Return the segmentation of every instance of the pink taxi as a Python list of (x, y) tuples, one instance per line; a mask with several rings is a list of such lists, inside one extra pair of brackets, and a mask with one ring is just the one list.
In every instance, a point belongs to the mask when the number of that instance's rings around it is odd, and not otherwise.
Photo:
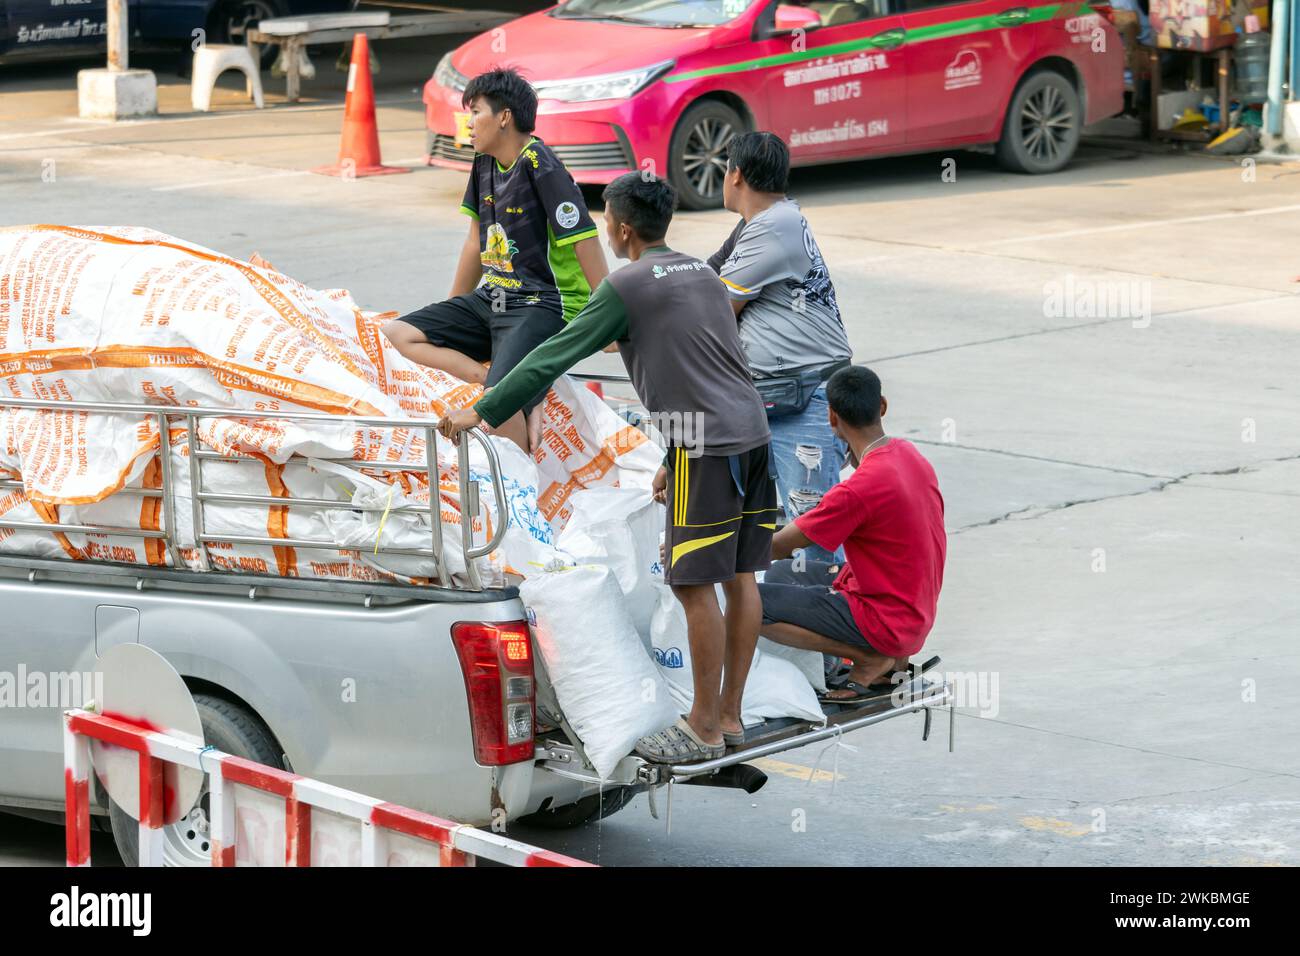
[(466, 170), (473, 155), (461, 95), (468, 77), (498, 65), (518, 68), (539, 92), (537, 134), (550, 145), (580, 183), (603, 184), (630, 170), (648, 169), (677, 185), (684, 208), (719, 207), (728, 140), (738, 131), (766, 128), (787, 140), (795, 166), (960, 147), (992, 146), (1003, 166), (1024, 173), (1051, 173), (1071, 161), (1083, 126), (1122, 110), (1123, 51), (1107, 3), (1003, 0), (569, 0), (476, 37), (444, 57), (424, 91), (431, 163)]

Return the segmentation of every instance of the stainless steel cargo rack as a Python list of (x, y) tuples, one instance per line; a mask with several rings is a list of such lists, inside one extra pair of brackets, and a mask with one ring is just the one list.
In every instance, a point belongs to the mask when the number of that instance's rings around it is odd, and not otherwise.
[[(434, 563), (438, 583), (444, 588), (454, 587), (444, 556), (444, 529), (438, 502), (437, 421), (428, 421), (276, 410), (270, 411), (137, 404), (2, 398), (0, 407), (155, 417), (160, 433), (161, 489), (124, 488), (114, 494), (160, 499), (160, 530), (65, 523), (24, 522), (0, 519), (0, 528), (31, 531), (111, 535), (163, 540), (176, 570), (187, 570), (175, 533), (176, 494), (171, 457), (170, 423), (181, 422), (188, 435), (192, 519), (202, 572), (213, 572), (206, 546), (214, 543), (327, 550), (347, 550), (332, 540), (210, 535), (203, 530), (205, 502), (279, 507), (382, 512), (389, 509), (378, 506), (361, 506), (345, 501), (225, 493), (206, 489), (202, 478), (204, 461), (251, 462), (259, 459), (204, 448), (198, 436), (198, 422), (203, 419), (273, 420), (423, 431), (426, 441), (424, 465), (335, 458), (319, 458), (351, 468), (426, 473), (430, 483), (430, 505), (403, 505), (390, 511), (430, 515), (430, 547), (414, 549), (377, 547), (377, 553), (429, 557)], [(498, 455), (481, 430), (471, 429), (461, 434), (457, 447), (457, 462), (462, 513), (461, 540), (470, 590), (484, 590), (475, 560), (497, 549), (506, 530), (507, 508)], [(473, 519), (480, 513), (479, 484), (470, 478), (469, 453), (471, 440), (478, 442), (486, 454), (499, 519), (488, 542), (476, 548), (473, 543)], [(23, 489), (22, 481), (2, 479), (0, 489)]]

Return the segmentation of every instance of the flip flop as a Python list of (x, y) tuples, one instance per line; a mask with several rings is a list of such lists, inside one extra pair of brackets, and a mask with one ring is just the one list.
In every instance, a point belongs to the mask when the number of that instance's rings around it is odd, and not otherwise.
[(662, 731), (642, 737), (635, 746), (634, 751), (648, 761), (668, 764), (691, 763), (714, 759), (724, 755), (725, 744), (712, 745), (705, 742), (696, 734), (683, 716), (675, 723)]
[(891, 683), (876, 683), (866, 686), (850, 680), (833, 689), (836, 690), (849, 690), (853, 696), (843, 697), (831, 696), (829, 691), (826, 695), (819, 695), (821, 701), (839, 704), (849, 704), (889, 696), (898, 686)]

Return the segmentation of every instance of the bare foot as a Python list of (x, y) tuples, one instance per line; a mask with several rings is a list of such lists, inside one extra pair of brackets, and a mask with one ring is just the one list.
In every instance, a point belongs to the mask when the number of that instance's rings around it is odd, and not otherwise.
[[(698, 727), (687, 716), (687, 723), (699, 738), (705, 743), (710, 746), (718, 746), (723, 745), (724, 741), (721, 735), (721, 730), (713, 734), (708, 734), (702, 733)], [(718, 738), (715, 740), (709, 738), (714, 736)]]

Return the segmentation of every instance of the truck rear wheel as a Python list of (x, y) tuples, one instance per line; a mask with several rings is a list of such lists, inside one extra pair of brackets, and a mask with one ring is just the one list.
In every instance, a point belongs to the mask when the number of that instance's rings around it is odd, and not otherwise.
[[(222, 698), (206, 694), (195, 694), (194, 698), (200, 717), (206, 743), (223, 752), (277, 768), (282, 768), (282, 751), (269, 732), (257, 717), (243, 707)], [(210, 865), (208, 790), (205, 782), (197, 803), (180, 821), (165, 828), (164, 865), (203, 867)], [(109, 800), (110, 816), (115, 843), (125, 866), (138, 866), (138, 822), (114, 802)]]
[(626, 806), (637, 792), (633, 787), (616, 787), (582, 798), (575, 803), (555, 808), (549, 808), (518, 818), (517, 823), (547, 829), (566, 829), (578, 827), (609, 816)]

